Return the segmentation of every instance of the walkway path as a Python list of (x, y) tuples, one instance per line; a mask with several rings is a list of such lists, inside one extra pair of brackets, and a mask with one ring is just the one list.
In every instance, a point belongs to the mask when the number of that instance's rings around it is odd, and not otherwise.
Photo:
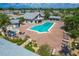
[(30, 39), (26, 40), (21, 46), (22, 47), (26, 47), (24, 46), (28, 44), (33, 40)]

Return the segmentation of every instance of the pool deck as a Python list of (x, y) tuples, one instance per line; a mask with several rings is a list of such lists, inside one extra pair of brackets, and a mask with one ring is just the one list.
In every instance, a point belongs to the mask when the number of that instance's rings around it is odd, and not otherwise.
[(25, 30), (28, 29), (30, 27), (36, 25), (34, 24), (28, 24), (26, 23), (25, 25), (21, 25), (21, 27), (19, 28), (21, 32), (25, 32), (28, 36), (29, 35), (32, 40), (36, 40), (39, 45), (48, 44), (52, 49), (56, 49), (57, 51), (61, 50), (61, 45), (63, 38), (63, 31), (59, 28), (64, 25), (64, 23), (59, 21), (55, 23), (55, 24), (50, 31), (51, 32), (39, 34), (39, 33), (33, 31)]

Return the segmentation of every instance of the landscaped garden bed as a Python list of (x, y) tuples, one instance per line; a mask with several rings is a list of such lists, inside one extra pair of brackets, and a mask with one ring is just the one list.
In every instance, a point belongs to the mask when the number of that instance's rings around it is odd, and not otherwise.
[(31, 51), (35, 52), (35, 50), (31, 47), (33, 47), (32, 44), (32, 42), (31, 42), (25, 46), (25, 48)]
[(39, 47), (36, 42), (35, 40), (32, 40), (30, 43), (25, 46), (25, 48), (33, 52), (37, 52), (39, 48)]
[(12, 42), (18, 44), (16, 45), (20, 45), (23, 44), (26, 40), (25, 39), (23, 40), (19, 38), (14, 38), (12, 39), (8, 37), (6, 37), (4, 38)]

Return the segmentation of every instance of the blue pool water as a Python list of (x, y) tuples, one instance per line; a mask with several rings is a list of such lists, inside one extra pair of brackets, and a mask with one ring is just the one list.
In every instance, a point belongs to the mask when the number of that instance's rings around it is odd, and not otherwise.
[(32, 30), (39, 32), (48, 32), (50, 28), (54, 23), (48, 22), (44, 23), (44, 24), (32, 27), (31, 30)]

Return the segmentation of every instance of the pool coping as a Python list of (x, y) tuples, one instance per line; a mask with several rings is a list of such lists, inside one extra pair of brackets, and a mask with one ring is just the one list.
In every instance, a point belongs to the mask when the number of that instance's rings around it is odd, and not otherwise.
[[(53, 22), (52, 26), (49, 28), (47, 32), (40, 32), (35, 30), (29, 29), (35, 26), (32, 26), (27, 29), (27, 30), (36, 32), (37, 33), (42, 34), (52, 32), (50, 30), (53, 28), (56, 23), (57, 22)], [(42, 24), (47, 23), (45, 22), (43, 23)], [(34, 25), (37, 26), (39, 25)], [(48, 22), (49, 22), (49, 21), (48, 20)], [(41, 24), (40, 24), (40, 25), (41, 25)]]

